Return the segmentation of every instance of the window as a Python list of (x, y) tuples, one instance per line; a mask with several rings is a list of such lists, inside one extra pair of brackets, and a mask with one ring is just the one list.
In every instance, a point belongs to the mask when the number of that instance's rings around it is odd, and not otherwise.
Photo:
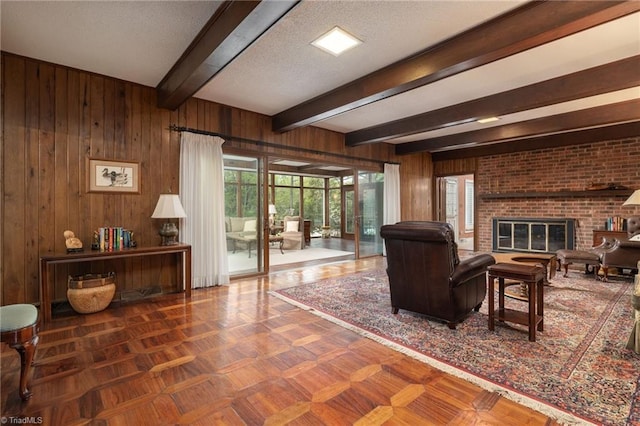
[(329, 225), (331, 229), (332, 236), (339, 237), (341, 236), (342, 207), (341, 188), (341, 178), (337, 177), (329, 178)]
[(257, 189), (257, 171), (252, 171), (232, 170), (226, 169), (224, 173), (225, 185), (225, 215), (232, 217), (236, 217), (253, 216), (257, 215), (257, 202), (258, 198)]
[(288, 215), (300, 215), (300, 176), (289, 175), (273, 174), (274, 187), (274, 202), (277, 212), (276, 218), (280, 219)]
[(302, 178), (303, 186), (302, 192), (303, 196), (303, 206), (304, 218), (311, 221), (311, 230), (312, 234), (319, 234), (322, 226), (324, 223), (324, 201), (326, 179), (323, 177), (310, 177), (306, 176)]

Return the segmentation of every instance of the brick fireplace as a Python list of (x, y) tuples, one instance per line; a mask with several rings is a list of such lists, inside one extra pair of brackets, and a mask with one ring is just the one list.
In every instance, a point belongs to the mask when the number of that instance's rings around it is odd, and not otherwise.
[[(601, 142), (479, 157), (475, 177), (477, 200), (476, 206), (477, 250), (488, 252), (493, 250), (493, 218), (521, 219), (546, 218), (573, 220), (574, 249), (585, 249), (593, 246), (593, 230), (603, 229), (606, 218), (614, 216), (628, 217), (640, 214), (640, 207), (622, 207), (623, 203), (632, 191), (640, 187), (640, 137), (622, 140)], [(614, 183), (629, 190), (603, 191), (587, 189), (597, 183)]]

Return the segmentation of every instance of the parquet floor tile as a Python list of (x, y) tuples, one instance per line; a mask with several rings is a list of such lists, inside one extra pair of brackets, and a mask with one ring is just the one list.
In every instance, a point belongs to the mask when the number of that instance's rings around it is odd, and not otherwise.
[(382, 267), (381, 257), (322, 266), (318, 265), (274, 273), (267, 277), (239, 279), (228, 286), (194, 290), (190, 300), (178, 294), (123, 305), (90, 315), (71, 314), (57, 318), (42, 328), (30, 383), (34, 396), (25, 404), (18, 398), (19, 361), (16, 352), (4, 346), (0, 352), (2, 393), (0, 399), (2, 414), (5, 418), (26, 416), (41, 418), (44, 425), (128, 425), (407, 425), (554, 425), (553, 421), (545, 416), (422, 363), (271, 296), (267, 291)]

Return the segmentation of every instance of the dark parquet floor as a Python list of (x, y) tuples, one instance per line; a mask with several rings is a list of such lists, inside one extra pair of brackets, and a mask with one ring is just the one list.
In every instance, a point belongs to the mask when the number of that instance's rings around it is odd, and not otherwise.
[(383, 266), (381, 257), (275, 272), (268, 277), (244, 279), (222, 287), (194, 290), (190, 301), (180, 294), (163, 296), (148, 301), (128, 304), (91, 315), (74, 314), (56, 319), (42, 328), (30, 385), (34, 397), (24, 404), (18, 398), (19, 362), (16, 352), (3, 345), (1, 355), (1, 408), (4, 424), (37, 423), (48, 425), (251, 425), (549, 425), (556, 424), (545, 416), (464, 381), (444, 373), (268, 295), (267, 291)]

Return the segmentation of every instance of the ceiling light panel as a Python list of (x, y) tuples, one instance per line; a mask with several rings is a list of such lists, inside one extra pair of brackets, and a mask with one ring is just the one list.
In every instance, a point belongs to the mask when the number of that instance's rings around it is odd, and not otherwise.
[(338, 56), (348, 50), (362, 43), (361, 41), (340, 28), (336, 26), (332, 29), (311, 43), (313, 45), (335, 56)]
[(497, 117), (485, 117), (487, 118), (478, 119), (477, 122), (483, 124), (494, 122), (499, 120), (499, 118)]

